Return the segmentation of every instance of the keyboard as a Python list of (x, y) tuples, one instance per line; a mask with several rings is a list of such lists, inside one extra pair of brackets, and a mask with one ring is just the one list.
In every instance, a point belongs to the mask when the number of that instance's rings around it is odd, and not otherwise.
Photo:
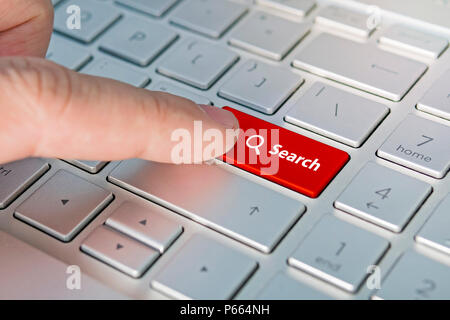
[[(277, 151), (280, 161), (290, 161), (291, 172), (262, 176), (260, 167), (237, 162), (230, 153), (217, 160), (215, 165), (169, 165), (134, 159), (110, 162), (67, 159), (26, 159), (0, 165), (0, 277), (0, 298), (225, 299), (450, 299), (450, 94), (450, 31), (447, 19), (430, 19), (431, 12), (448, 13), (446, 5), (419, 1), (403, 11), (390, 1), (379, 1), (380, 7), (366, 6), (374, 1), (266, 0), (53, 0), (55, 11), (54, 31), (46, 58), (78, 72), (119, 80), (133, 86), (180, 95), (198, 103), (230, 108), (245, 127), (278, 128), (289, 144)], [(81, 9), (81, 29), (68, 29), (66, 7), (77, 4)], [(81, 289), (65, 280), (78, 272), (82, 274)], [(313, 181), (316, 169), (323, 170), (319, 181)], [(302, 145), (302, 155), (289, 153)], [(321, 160), (310, 158), (320, 153)]]

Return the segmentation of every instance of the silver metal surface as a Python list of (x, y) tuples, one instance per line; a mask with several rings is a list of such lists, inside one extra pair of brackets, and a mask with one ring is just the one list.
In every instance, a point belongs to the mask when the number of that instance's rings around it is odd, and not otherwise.
[(432, 191), (431, 186), (421, 181), (399, 173), (390, 169), (372, 162), (369, 162), (356, 176), (339, 197), (335, 203), (336, 208), (345, 211), (395, 232), (400, 232), (406, 225)]
[(323, 135), (353, 147), (360, 147), (363, 143), (385, 117), (388, 114), (389, 110), (386, 106), (333, 87), (325, 84), (321, 82), (317, 82), (298, 100), (286, 115), (285, 120), (291, 123)]
[(417, 108), (422, 111), (427, 112), (450, 121), (450, 90), (449, 86), (450, 80), (450, 68), (436, 81), (426, 93), (419, 101), (417, 105)]
[(50, 60), (67, 68), (78, 71), (92, 59), (92, 56), (89, 51), (78, 44), (73, 43), (72, 41), (68, 41), (61, 37), (56, 35), (52, 37), (46, 56), (46, 59)]
[(301, 77), (288, 70), (281, 69), (255, 60), (250, 60), (223, 85), (219, 90), (218, 94), (224, 98), (267, 114), (273, 114), (300, 85), (303, 81)]
[(409, 115), (389, 137), (377, 152), (378, 156), (405, 166), (436, 178), (440, 178), (444, 177), (450, 168), (450, 145), (449, 141), (450, 133), (450, 126), (442, 124), (413, 115)]
[(257, 3), (271, 8), (287, 12), (287, 13), (299, 16), (300, 17), (304, 17), (314, 8), (316, 4), (315, 0), (257, 0)]
[(128, 202), (121, 205), (106, 221), (107, 225), (157, 250), (162, 253), (167, 250), (170, 245), (179, 237), (183, 229), (183, 227), (164, 217), (162, 213), (139, 206), (130, 202)]
[(159, 82), (155, 84), (148, 87), (147, 88), (154, 91), (161, 91), (173, 94), (179, 96), (180, 96), (195, 102), (198, 104), (211, 105), (212, 103), (211, 101), (203, 96), (197, 94), (192, 92), (192, 90), (187, 90), (179, 86), (171, 84), (170, 82), (164, 81), (159, 81)]
[(64, 160), (76, 166), (81, 169), (94, 174), (99, 172), (108, 162), (102, 161), (97, 161), (77, 160)]
[(130, 8), (153, 16), (160, 17), (164, 14), (180, 0), (150, 0), (152, 1), (144, 0), (116, 0), (116, 3)]
[(257, 266), (256, 262), (250, 258), (232, 249), (218, 243), (211, 239), (198, 235), (194, 235), (172, 259), (161, 272), (155, 278), (151, 283), (154, 288), (173, 298), (184, 299), (231, 299), (239, 289), (247, 280), (255, 270)]
[(157, 251), (126, 236), (105, 226), (100, 226), (87, 237), (81, 246), (81, 250), (123, 272), (135, 278), (139, 278), (151, 264), (155, 262), (159, 255)]

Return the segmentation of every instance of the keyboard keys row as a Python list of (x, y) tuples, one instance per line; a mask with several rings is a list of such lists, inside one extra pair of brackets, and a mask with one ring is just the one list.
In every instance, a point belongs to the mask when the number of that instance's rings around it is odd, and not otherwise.
[(417, 109), (424, 111), (445, 119), (450, 121), (450, 89), (448, 84), (450, 83), (450, 68), (436, 81), (435, 81), (431, 87), (426, 93), (419, 101), (417, 105)]
[(356, 148), (361, 146), (368, 137), (386, 116), (390, 110), (386, 106), (347, 92), (324, 84), (320, 82), (316, 82), (292, 107), (285, 117), (285, 121), (312, 131)]
[[(108, 178), (110, 182), (170, 209), (259, 250), (266, 253), (270, 252), (298, 219), (305, 210), (304, 204), (230, 172), (215, 165), (174, 165), (150, 162), (142, 160), (134, 159), (121, 162), (111, 173)], [(186, 179), (179, 179), (180, 175)]]
[[(369, 45), (360, 43), (325, 33), (321, 33), (303, 48), (296, 57), (293, 63), (293, 66), (345, 84), (391, 100), (398, 101), (403, 97), (427, 69), (426, 65), (373, 47)], [(333, 59), (330, 59), (329, 52), (333, 52)]]

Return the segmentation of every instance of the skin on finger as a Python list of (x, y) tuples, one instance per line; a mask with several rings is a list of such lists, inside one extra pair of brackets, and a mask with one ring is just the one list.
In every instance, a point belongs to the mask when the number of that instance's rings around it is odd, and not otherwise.
[(48, 46), (51, 35), (53, 23), (53, 7), (50, 0), (0, 0), (0, 56), (35, 56), (44, 57)]
[[(76, 73), (44, 60), (35, 58), (1, 58), (0, 63), (0, 139), (0, 145), (6, 146), (7, 153), (0, 153), (0, 163), (29, 156), (53, 157), (67, 159), (96, 160), (116, 160), (136, 157), (161, 162), (173, 162), (172, 149), (180, 143), (172, 138), (174, 130), (181, 129), (190, 133), (194, 139), (203, 139), (203, 133), (210, 129), (218, 131), (222, 134), (222, 148), (206, 157), (202, 146), (201, 156), (192, 149), (192, 159), (196, 158), (205, 161), (221, 155), (233, 147), (236, 139), (227, 139), (227, 129), (238, 129), (238, 122), (230, 112), (223, 110), (212, 110), (201, 108), (191, 101), (165, 93), (136, 88), (113, 80), (89, 76)], [(201, 135), (194, 135), (194, 121), (202, 121)]]

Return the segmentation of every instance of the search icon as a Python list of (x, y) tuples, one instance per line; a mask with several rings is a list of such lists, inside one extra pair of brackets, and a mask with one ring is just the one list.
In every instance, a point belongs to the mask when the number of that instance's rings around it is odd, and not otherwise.
[[(264, 137), (260, 135), (253, 135), (247, 138), (246, 144), (248, 148), (255, 149), (256, 154), (259, 155), (260, 155), (260, 153), (259, 149), (264, 143)], [(258, 138), (262, 141), (256, 145), (253, 145), (249, 144), (249, 141), (254, 138)]]

